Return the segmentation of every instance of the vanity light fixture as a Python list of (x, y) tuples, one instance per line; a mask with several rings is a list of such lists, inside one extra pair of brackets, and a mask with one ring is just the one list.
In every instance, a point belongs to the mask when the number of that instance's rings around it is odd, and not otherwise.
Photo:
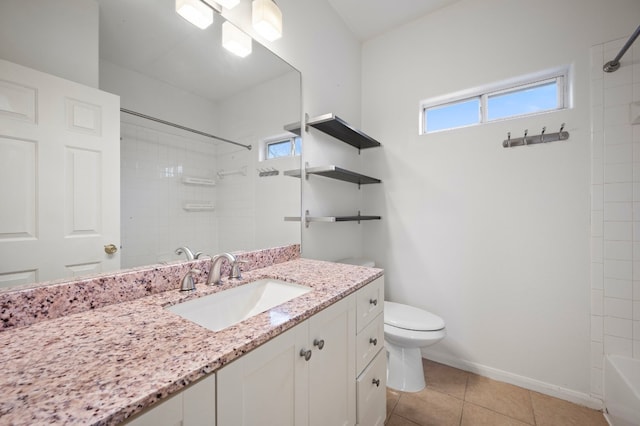
[(238, 56), (244, 58), (252, 52), (252, 41), (251, 37), (239, 29), (230, 22), (227, 21), (222, 24), (222, 43), (223, 47)]
[(282, 35), (282, 13), (276, 4), (271, 0), (253, 0), (252, 5), (252, 24), (257, 33), (269, 41), (273, 41), (279, 39)]
[(216, 4), (217, 3), (226, 9), (232, 9), (237, 6), (240, 2), (240, 0), (216, 0)]
[(205, 29), (213, 23), (213, 9), (207, 4), (199, 0), (176, 0), (176, 12), (182, 16), (185, 19), (196, 26), (201, 29)]

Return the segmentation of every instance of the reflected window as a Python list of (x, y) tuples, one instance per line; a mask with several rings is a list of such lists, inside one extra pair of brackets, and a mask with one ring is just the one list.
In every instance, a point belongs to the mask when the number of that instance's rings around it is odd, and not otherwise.
[(299, 156), (301, 153), (302, 142), (301, 137), (291, 137), (284, 139), (278, 139), (265, 142), (264, 146), (265, 148), (265, 152), (264, 159), (270, 159), (293, 156)]

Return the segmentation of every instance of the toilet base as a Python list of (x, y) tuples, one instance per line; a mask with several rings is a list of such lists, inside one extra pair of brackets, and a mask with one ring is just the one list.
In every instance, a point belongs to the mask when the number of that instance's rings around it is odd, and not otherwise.
[(425, 388), (426, 385), (424, 375), (421, 352), (419, 348), (405, 348), (391, 344), (387, 342), (385, 346), (388, 352), (387, 367), (387, 387), (404, 392), (417, 392)]

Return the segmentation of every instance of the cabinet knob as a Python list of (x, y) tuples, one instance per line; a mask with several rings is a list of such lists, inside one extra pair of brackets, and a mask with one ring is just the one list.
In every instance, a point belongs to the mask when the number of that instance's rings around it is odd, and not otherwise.
[(322, 350), (324, 346), (325, 343), (324, 340), (320, 339), (315, 339), (313, 343), (313, 345), (318, 347), (319, 350)]
[(300, 356), (304, 358), (306, 360), (304, 361), (309, 361), (312, 355), (312, 351), (310, 350), (305, 350), (304, 348), (300, 350)]
[(379, 387), (380, 385), (380, 380), (378, 379), (373, 379), (372, 382), (372, 384), (376, 385), (376, 387)]
[(377, 338), (370, 338), (369, 343), (374, 345), (375, 347), (377, 344)]
[(371, 305), (376, 306), (377, 306), (378, 300), (376, 299), (370, 299), (369, 302)]

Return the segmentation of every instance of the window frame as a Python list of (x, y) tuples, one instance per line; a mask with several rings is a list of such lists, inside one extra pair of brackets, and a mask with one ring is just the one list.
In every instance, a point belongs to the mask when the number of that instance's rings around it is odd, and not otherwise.
[[(558, 68), (515, 78), (496, 83), (424, 100), (420, 102), (419, 119), (419, 135), (425, 135), (465, 128), (491, 123), (550, 113), (571, 108), (570, 74), (571, 70), (570, 65)], [(554, 81), (557, 86), (557, 107), (530, 113), (517, 114), (493, 119), (488, 119), (488, 103), (489, 97), (522, 91), (535, 87), (544, 85)], [(477, 123), (443, 129), (427, 131), (427, 110), (467, 101), (479, 98), (479, 119)]]
[[(296, 153), (296, 139), (301, 138), (300, 136), (287, 134), (274, 137), (263, 140), (262, 145), (261, 153), (262, 161), (270, 160), (274, 160), (280, 158), (287, 158), (291, 157), (300, 156), (301, 154)], [(275, 157), (269, 157), (269, 147), (272, 145), (281, 144), (285, 142), (289, 142), (290, 146), (289, 154)]]

